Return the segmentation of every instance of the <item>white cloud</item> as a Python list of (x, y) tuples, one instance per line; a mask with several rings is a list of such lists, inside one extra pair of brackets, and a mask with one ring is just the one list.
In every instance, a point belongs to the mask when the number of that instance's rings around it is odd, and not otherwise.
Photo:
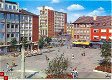
[(83, 10), (85, 8), (81, 5), (77, 4), (73, 4), (69, 6), (68, 5), (67, 10), (73, 11), (71, 10)]
[(63, 9), (58, 10), (61, 12), (67, 12)]
[[(45, 6), (46, 9), (54, 10), (53, 7)], [(38, 10), (41, 10), (43, 8), (41, 7), (37, 7)]]
[(104, 8), (100, 7), (98, 9), (94, 10), (87, 15), (89, 16), (91, 16), (98, 15), (96, 16), (101, 15), (105, 15), (105, 11)]
[(51, 3), (59, 3), (61, 1), (57, 0), (51, 0)]
[(28, 10), (28, 8), (22, 8), (20, 9)]
[(71, 13), (73, 14), (69, 14), (68, 17), (68, 22), (73, 22), (81, 16), (83, 16), (83, 14), (79, 13)]

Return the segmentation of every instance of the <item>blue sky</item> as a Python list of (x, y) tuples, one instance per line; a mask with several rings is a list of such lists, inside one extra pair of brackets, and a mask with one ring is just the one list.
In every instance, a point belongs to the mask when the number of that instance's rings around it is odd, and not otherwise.
[(111, 0), (9, 0), (11, 1), (18, 2), (20, 6), (20, 8), (26, 9), (27, 10), (31, 12), (39, 15), (39, 11), (41, 7), (42, 6), (46, 6), (46, 8), (52, 9), (56, 11), (59, 11), (64, 12), (68, 14), (68, 22), (74, 22), (78, 17), (83, 16), (95, 16), (93, 15), (101, 16), (108, 15), (112, 15), (111, 12)]

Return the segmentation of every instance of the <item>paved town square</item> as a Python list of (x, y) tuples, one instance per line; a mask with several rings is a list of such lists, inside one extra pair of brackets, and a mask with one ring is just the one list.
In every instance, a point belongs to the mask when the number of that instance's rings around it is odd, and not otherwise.
[[(50, 48), (49, 50), (52, 52), (48, 52), (44, 53), (47, 49), (43, 49), (42, 52), (43, 52), (42, 55), (39, 55), (30, 57), (26, 57), (25, 60), (25, 66), (26, 78), (44, 78), (46, 77), (45, 70), (46, 68), (47, 70), (48, 62), (46, 59), (46, 55), (51, 61), (54, 57), (61, 55), (59, 54), (64, 54), (65, 58), (68, 58), (69, 62), (69, 67), (67, 71), (67, 72), (71, 73), (71, 72), (73, 68), (77, 68), (77, 70), (79, 74), (78, 78), (105, 78), (106, 73), (95, 72), (94, 69), (98, 64), (99, 60), (101, 60), (100, 53), (100, 49), (92, 49), (86, 48), (74, 47), (70, 48), (69, 46), (67, 49), (67, 46), (63, 46), (63, 47)], [(20, 78), (21, 70), (21, 56), (17, 57), (10, 57), (10, 56), (8, 57), (0, 56), (1, 58), (0, 63), (1, 61), (2, 70), (6, 71), (6, 63), (12, 64), (13, 59), (17, 65), (14, 69), (14, 70), (7, 73), (8, 76), (11, 76), (8, 78)], [(80, 55), (84, 52), (85, 52), (85, 56)], [(74, 58), (72, 57), (74, 54)]]

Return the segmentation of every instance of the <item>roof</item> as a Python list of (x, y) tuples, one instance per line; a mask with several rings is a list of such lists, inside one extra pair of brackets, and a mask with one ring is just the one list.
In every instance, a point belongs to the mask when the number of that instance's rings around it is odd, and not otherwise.
[(14, 4), (18, 5), (17, 4), (16, 2), (9, 1), (4, 1), (7, 3)]
[(77, 23), (93, 23), (93, 17), (87, 16), (81, 16), (83, 17), (79, 17), (74, 23), (74, 24)]
[(22, 9), (20, 11), (18, 11), (22, 14), (30, 15), (39, 16), (35, 14)]
[(93, 25), (93, 27), (98, 28), (100, 28), (103, 27), (101, 28), (110, 27), (112, 26), (112, 19), (111, 21), (112, 17), (112, 16), (96, 16), (96, 20), (94, 20), (94, 18), (90, 16), (81, 16), (83, 17), (79, 17), (73, 24), (85, 24), (83, 23), (88, 24), (89, 23)]

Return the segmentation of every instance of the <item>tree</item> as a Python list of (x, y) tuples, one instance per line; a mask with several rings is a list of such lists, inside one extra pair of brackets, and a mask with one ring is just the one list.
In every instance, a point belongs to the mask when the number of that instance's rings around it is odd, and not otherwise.
[(25, 49), (28, 45), (27, 46), (28, 41), (26, 37), (23, 37), (21, 41), (21, 43), (24, 45)]
[(10, 44), (13, 46), (17, 44), (17, 42), (16, 38), (12, 38)]
[(47, 74), (54, 75), (54, 78), (60, 78), (60, 75), (66, 74), (65, 73), (68, 67), (68, 59), (65, 59), (63, 53), (62, 55), (58, 57), (58, 56), (49, 62), (49, 65), (47, 70), (46, 71)]
[(105, 66), (106, 67), (111, 66), (111, 61), (110, 63), (111, 59), (111, 46), (108, 42), (104, 42), (101, 48), (101, 57), (103, 57), (103, 61), (99, 64)]
[(46, 37), (45, 40), (45, 42), (49, 45), (52, 40), (50, 37)]
[(43, 48), (45, 42), (43, 37), (42, 36), (39, 40), (39, 44), (38, 42), (39, 45), (39, 48)]
[(10, 43), (11, 45), (14, 49), (15, 52), (17, 42), (16, 38), (12, 38)]

